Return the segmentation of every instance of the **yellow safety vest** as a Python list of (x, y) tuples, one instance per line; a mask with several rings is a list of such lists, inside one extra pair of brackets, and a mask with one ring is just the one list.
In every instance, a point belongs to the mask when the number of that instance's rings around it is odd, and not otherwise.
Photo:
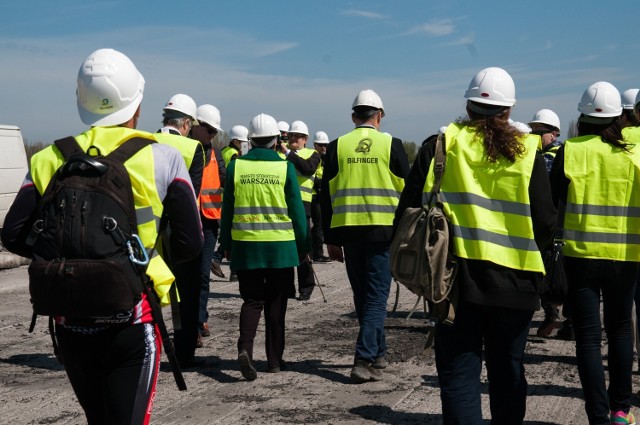
[[(185, 162), (188, 171), (190, 169), (196, 149), (200, 142), (190, 138), (169, 133), (154, 133), (154, 136), (159, 143), (169, 145), (177, 149), (181, 154)], [(204, 156), (203, 158), (203, 164), (205, 161)]]
[(392, 140), (391, 136), (380, 132), (373, 128), (364, 127), (355, 129), (337, 140), (337, 150), (338, 172), (329, 182), (333, 213), (330, 228), (345, 226), (364, 226), (368, 225), (391, 226), (401, 193), (404, 187), (404, 179), (396, 176), (390, 171), (390, 164)]
[[(146, 273), (154, 283), (154, 289), (159, 296), (163, 305), (169, 304), (168, 291), (175, 278), (161, 257), (153, 250), (157, 237), (163, 207), (156, 184), (155, 177), (153, 152), (151, 147), (145, 147), (124, 163), (131, 179), (137, 223), (138, 234), (148, 252), (152, 254)], [(102, 156), (109, 154), (126, 141), (134, 137), (156, 139), (153, 134), (122, 127), (94, 127), (74, 138), (85, 152), (92, 146), (97, 148)], [(31, 161), (31, 172), (34, 183), (39, 193), (43, 194), (55, 172), (64, 164), (64, 158), (57, 148), (51, 146), (34, 155)]]
[(240, 152), (235, 147), (229, 146), (225, 146), (221, 151), (222, 156), (225, 163), (225, 165), (227, 168), (232, 159), (235, 154), (235, 156), (239, 156)]
[(234, 194), (235, 198), (231, 232), (232, 240), (236, 241), (255, 242), (290, 241), (295, 240), (295, 236), (292, 221), (288, 214), (288, 208), (285, 195), (285, 187), (288, 163), (283, 161), (262, 161), (248, 160), (238, 157), (235, 162), (234, 181)]
[[(523, 156), (512, 163), (503, 157), (493, 163), (487, 162), (483, 141), (474, 128), (452, 123), (445, 132), (446, 148), (446, 164), (441, 185), (441, 197), (445, 213), (451, 222), (453, 231), (454, 252), (457, 256), (468, 259), (489, 261), (508, 268), (544, 273), (543, 261), (534, 237), (528, 189), (540, 136), (528, 135), (521, 138), (526, 150)], [(423, 190), (423, 201), (426, 201), (434, 182), (433, 160)]]
[[(315, 179), (322, 180), (323, 172), (323, 167), (322, 160), (319, 164), (315, 174), (314, 175), (314, 182), (315, 180)], [(312, 195), (316, 195), (318, 194), (316, 188), (315, 190), (315, 185), (314, 183)]]
[[(297, 169), (296, 171), (297, 179), (300, 187), (302, 202), (312, 202), (313, 191), (314, 175), (308, 176), (302, 175)], [(297, 155), (306, 160), (310, 158), (316, 151), (314, 149), (306, 148), (306, 147), (299, 150), (291, 154)]]
[[(570, 139), (565, 142), (564, 171), (570, 182), (568, 189), (563, 235), (566, 243), (563, 252), (566, 256), (582, 258), (595, 258), (622, 261), (640, 261), (640, 150), (636, 144), (628, 146), (629, 152), (604, 142), (599, 136), (590, 135)], [(640, 129), (636, 127), (622, 130), (625, 142), (636, 143), (640, 142)]]

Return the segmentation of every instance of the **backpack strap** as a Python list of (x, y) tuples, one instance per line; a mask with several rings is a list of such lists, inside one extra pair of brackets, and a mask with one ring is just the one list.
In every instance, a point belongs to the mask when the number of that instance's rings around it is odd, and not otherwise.
[(139, 137), (133, 137), (122, 144), (116, 149), (106, 156), (117, 161), (122, 164), (125, 162), (142, 149), (147, 146), (156, 142), (156, 140)]
[(436, 141), (435, 153), (434, 166), (434, 184), (430, 193), (428, 205), (431, 206), (433, 199), (438, 197), (438, 194), (440, 190), (442, 178), (444, 172), (446, 160), (445, 143), (444, 134), (439, 134)]
[(74, 137), (70, 136), (64, 138), (53, 141), (55, 145), (62, 154), (65, 160), (75, 155), (84, 155), (85, 153), (80, 146)]

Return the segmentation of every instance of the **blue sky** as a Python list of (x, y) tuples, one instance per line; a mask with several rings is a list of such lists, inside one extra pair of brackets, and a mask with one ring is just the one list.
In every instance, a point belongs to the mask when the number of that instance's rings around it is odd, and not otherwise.
[(120, 50), (131, 58), (147, 80), (139, 129), (155, 131), (160, 125), (162, 107), (171, 94), (188, 93), (199, 104), (210, 103), (221, 109), (224, 130), (238, 124), (248, 125), (251, 118), (262, 111), (284, 121), (304, 120), (312, 133), (323, 129), (332, 139), (352, 129), (350, 105), (359, 90), (369, 87), (380, 94), (387, 112), (380, 129), (404, 140), (419, 142), (464, 113), (464, 92), (475, 72), (490, 65), (504, 67), (515, 79), (517, 103), (512, 114), (513, 120), (527, 122), (537, 109), (550, 108), (560, 115), (564, 140), (569, 122), (577, 117), (576, 106), (586, 86), (597, 81), (609, 81), (621, 91), (640, 86), (640, 37), (637, 29), (640, 3), (636, 0), (609, 1), (432, 1), (422, 0), (277, 2), (273, 1), (156, 1), (25, 0), (4, 3), (0, 15), (0, 123), (20, 126), (27, 140), (49, 142), (57, 138), (82, 132), (85, 128), (77, 114), (75, 94), (77, 72), (82, 61), (95, 49), (108, 47)]

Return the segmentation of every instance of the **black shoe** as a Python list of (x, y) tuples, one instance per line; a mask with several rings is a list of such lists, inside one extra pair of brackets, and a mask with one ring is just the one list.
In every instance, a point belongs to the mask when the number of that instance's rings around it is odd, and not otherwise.
[(257, 372), (253, 365), (248, 353), (246, 350), (244, 350), (238, 353), (238, 360), (240, 367), (241, 373), (244, 378), (249, 381), (254, 381), (257, 377)]
[(278, 366), (268, 366), (267, 372), (270, 373), (279, 373), (279, 372), (287, 370), (287, 366), (285, 362), (281, 360), (280, 365)]
[(306, 293), (306, 292), (304, 293), (300, 293), (300, 294), (297, 299), (299, 301), (306, 301), (310, 300), (311, 296), (311, 292)]
[(323, 256), (318, 256), (313, 258), (313, 263), (331, 263), (333, 260), (330, 258), (326, 256), (322, 255)]
[(568, 341), (575, 341), (575, 332), (572, 321), (568, 319), (563, 322), (562, 327), (558, 330), (557, 334), (558, 338)]
[(535, 334), (540, 337), (549, 337), (553, 331), (555, 329), (560, 326), (560, 322), (558, 320), (558, 316), (546, 316)]
[(229, 282), (234, 282), (238, 281), (238, 278), (236, 273), (234, 272), (232, 272), (230, 273)]

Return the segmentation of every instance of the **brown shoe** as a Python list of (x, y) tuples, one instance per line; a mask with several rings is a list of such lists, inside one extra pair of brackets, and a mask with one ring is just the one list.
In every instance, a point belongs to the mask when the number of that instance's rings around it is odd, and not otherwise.
[(222, 278), (227, 278), (221, 269), (221, 268), (219, 263), (215, 261), (212, 261), (211, 264), (210, 271), (216, 276)]
[(199, 334), (197, 337), (196, 343), (195, 347), (197, 348), (201, 348), (203, 347), (203, 343), (202, 336)]
[(549, 337), (554, 330), (559, 327), (561, 323), (559, 321), (557, 317), (553, 317), (547, 316), (541, 324), (536, 333), (537, 336), (542, 337)]
[(202, 323), (201, 326), (200, 335), (203, 337), (208, 337), (211, 335), (208, 323), (204, 322), (206, 323)]

